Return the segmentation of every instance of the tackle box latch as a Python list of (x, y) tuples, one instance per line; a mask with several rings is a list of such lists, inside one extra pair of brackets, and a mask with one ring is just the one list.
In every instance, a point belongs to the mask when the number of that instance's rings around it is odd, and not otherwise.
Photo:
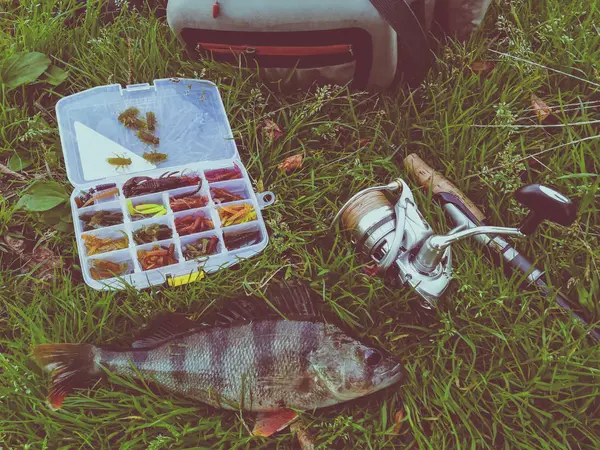
[(174, 287), (180, 286), (194, 282), (201, 281), (205, 277), (205, 273), (203, 270), (199, 270), (199, 271), (179, 276), (174, 277), (168, 274), (166, 281), (169, 287)]

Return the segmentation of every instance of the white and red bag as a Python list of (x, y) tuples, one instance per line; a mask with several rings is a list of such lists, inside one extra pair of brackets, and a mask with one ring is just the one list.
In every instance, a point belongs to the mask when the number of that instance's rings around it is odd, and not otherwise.
[(491, 0), (217, 0), (169, 0), (167, 8), (167, 21), (177, 37), (184, 43), (190, 54), (256, 69), (268, 80), (303, 86), (315, 83), (349, 84), (355, 89), (378, 90), (388, 88), (401, 77), (412, 83), (419, 83), (427, 72), (433, 59), (428, 35), (434, 19), (446, 33), (464, 39), (477, 27), (483, 18)]

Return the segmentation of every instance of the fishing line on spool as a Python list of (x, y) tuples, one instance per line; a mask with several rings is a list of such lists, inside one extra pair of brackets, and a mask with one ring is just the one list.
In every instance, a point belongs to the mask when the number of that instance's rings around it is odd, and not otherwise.
[[(401, 195), (397, 203), (393, 207), (383, 191), (400, 191), (404, 193), (409, 192), (408, 188), (402, 180), (398, 179), (386, 186), (368, 188), (356, 194), (342, 207), (334, 220), (334, 224), (340, 218), (344, 228), (350, 230), (355, 237), (357, 247), (364, 248), (366, 254), (377, 262), (380, 273), (386, 272), (395, 261), (403, 241), (406, 222), (406, 209), (409, 203), (408, 195)], [(390, 243), (391, 232), (393, 237)]]

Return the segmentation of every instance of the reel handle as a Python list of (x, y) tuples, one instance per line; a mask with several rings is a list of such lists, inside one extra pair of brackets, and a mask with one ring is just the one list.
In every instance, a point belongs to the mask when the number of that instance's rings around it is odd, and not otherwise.
[(559, 192), (547, 186), (536, 184), (521, 187), (515, 193), (515, 199), (522, 205), (528, 208), (531, 211), (523, 221), (520, 227), (522, 233), (526, 235), (533, 234), (541, 223), (546, 220), (565, 226), (571, 225), (576, 220), (576, 206), (571, 200)]
[(460, 201), (473, 215), (480, 222), (484, 221), (485, 215), (462, 191), (441, 174), (431, 167), (416, 154), (412, 153), (404, 159), (404, 165), (407, 170), (415, 178), (419, 185), (425, 188), (431, 188), (433, 194), (438, 194), (450, 193), (457, 197)]

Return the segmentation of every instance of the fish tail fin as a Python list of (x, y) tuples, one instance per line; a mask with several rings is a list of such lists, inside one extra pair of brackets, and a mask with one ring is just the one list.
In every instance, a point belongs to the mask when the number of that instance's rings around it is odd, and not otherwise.
[(59, 409), (62, 405), (64, 399), (73, 389), (86, 387), (93, 378), (93, 375), (98, 373), (98, 368), (95, 361), (96, 348), (89, 344), (43, 344), (36, 346), (33, 350), (34, 356), (46, 371), (52, 372), (52, 387), (48, 396), (48, 400), (52, 409)]

